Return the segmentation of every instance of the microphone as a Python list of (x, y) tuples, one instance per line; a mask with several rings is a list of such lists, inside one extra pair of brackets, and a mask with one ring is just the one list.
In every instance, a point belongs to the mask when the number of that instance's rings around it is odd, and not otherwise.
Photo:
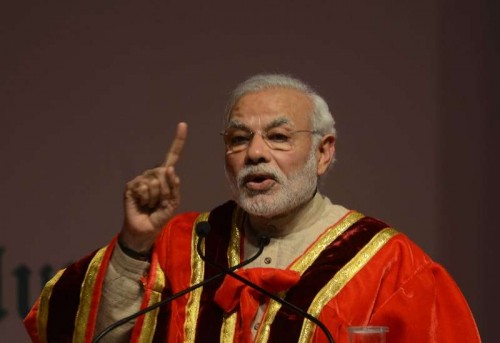
[[(224, 268), (221, 266), (215, 266), (222, 271), (221, 272), (211, 277), (174, 294), (167, 298), (136, 312), (113, 323), (107, 327), (97, 336), (92, 341), (92, 343), (97, 343), (105, 336), (116, 328), (142, 315), (168, 303), (184, 295), (193, 291), (198, 288), (210, 283), (224, 276), (229, 272), (232, 272), (252, 262), (256, 259), (263, 253), (264, 247), (268, 245), (270, 241), (269, 237), (263, 236), (259, 240), (259, 249), (253, 256), (230, 268)], [(198, 237), (197, 244), (197, 250), (203, 260), (204, 255), (200, 253), (202, 240), (207, 236), (211, 229), (210, 224), (204, 221), (197, 224), (195, 231)]]
[[(197, 244), (197, 251), (202, 260), (206, 263), (217, 268), (223, 272), (265, 295), (309, 320), (318, 326), (324, 333), (330, 343), (335, 343), (331, 334), (325, 324), (318, 319), (302, 309), (286, 300), (281, 298), (234, 272), (235, 268), (227, 268), (214, 262), (215, 261), (208, 260), (201, 250), (201, 244)], [(270, 243), (270, 238), (266, 236), (259, 236), (259, 250), (264, 240), (266, 246)], [(208, 226), (208, 228), (200, 228), (201, 232), (210, 232), (210, 224), (207, 222), (203, 222), (204, 226)], [(261, 254), (260, 249), (258, 254), (254, 255), (253, 261)], [(200, 237), (199, 243), (206, 235)]]

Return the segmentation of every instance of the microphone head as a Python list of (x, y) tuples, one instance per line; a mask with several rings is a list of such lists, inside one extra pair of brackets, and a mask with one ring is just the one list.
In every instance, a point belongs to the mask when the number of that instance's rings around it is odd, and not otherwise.
[(209, 233), (211, 229), (210, 224), (207, 222), (209, 221), (202, 221), (197, 224), (195, 230), (198, 237), (202, 238), (206, 237)]
[(259, 239), (259, 245), (263, 247), (267, 246), (270, 242), (270, 237), (265, 235), (260, 235), (258, 239)]

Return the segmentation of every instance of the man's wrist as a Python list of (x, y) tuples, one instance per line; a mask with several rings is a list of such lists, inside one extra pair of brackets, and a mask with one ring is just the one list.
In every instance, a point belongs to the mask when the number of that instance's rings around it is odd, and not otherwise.
[(118, 244), (123, 252), (128, 256), (134, 259), (135, 259), (143, 261), (149, 261), (151, 257), (152, 249), (152, 248), (147, 249), (149, 250), (138, 251), (131, 248), (125, 243), (122, 237), (122, 235), (118, 235)]

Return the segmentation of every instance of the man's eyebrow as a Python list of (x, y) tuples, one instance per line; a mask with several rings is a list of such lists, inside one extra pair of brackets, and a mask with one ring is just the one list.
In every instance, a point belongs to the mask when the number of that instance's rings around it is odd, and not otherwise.
[(237, 119), (231, 119), (227, 125), (227, 128), (231, 128), (238, 129), (246, 130), (250, 131), (250, 127), (249, 129), (244, 123)]
[[(269, 123), (265, 125), (264, 130), (267, 130), (285, 125), (293, 125), (292, 119), (291, 121), (290, 118), (284, 117), (279, 117), (274, 119)], [(230, 128), (246, 130), (251, 131), (251, 129), (245, 124), (241, 121), (237, 119), (231, 119), (227, 125), (227, 128)]]
[(293, 125), (293, 123), (289, 118), (285, 117), (274, 118), (269, 124), (266, 125), (265, 130), (267, 130), (285, 125)]

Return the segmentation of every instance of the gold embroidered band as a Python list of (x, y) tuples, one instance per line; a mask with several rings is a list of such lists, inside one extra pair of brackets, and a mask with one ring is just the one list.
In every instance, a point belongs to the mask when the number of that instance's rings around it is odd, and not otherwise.
[[(228, 256), (229, 266), (232, 267), (240, 263), (241, 249), (240, 242), (241, 244), (241, 234), (243, 219), (243, 211), (237, 206), (233, 213), (232, 217), (231, 234), (227, 254)], [(221, 329), (221, 336), (220, 343), (231, 343), (234, 341), (234, 337), (236, 328), (237, 318), (237, 313), (235, 312), (231, 314), (224, 317)]]
[[(184, 342), (189, 343), (194, 343), (195, 339), (197, 318), (199, 313), (201, 294), (204, 287), (200, 287), (190, 293), (189, 292), (189, 297), (185, 312), (186, 318), (184, 325)], [(193, 285), (203, 281), (204, 275), (204, 262), (198, 254), (196, 250), (197, 236), (195, 231), (197, 224), (204, 221), (208, 221), (209, 213), (206, 212), (199, 215), (194, 223), (193, 227), (191, 253), (191, 285)], [(205, 245), (203, 241), (201, 248), (204, 253), (205, 250)]]
[[(345, 231), (355, 223), (364, 217), (364, 215), (358, 212), (352, 211), (341, 220), (326, 231), (312, 246), (307, 252), (290, 267), (290, 269), (298, 272), (302, 275), (312, 264), (316, 260), (323, 250), (327, 247)], [(272, 324), (281, 306), (278, 302), (271, 300), (264, 317), (263, 322), (257, 336), (256, 342), (260, 343), (264, 343), (268, 341)], [(287, 293), (283, 292), (278, 295), (283, 299)]]
[[(145, 315), (141, 331), (138, 341), (140, 343), (148, 343), (152, 342), (157, 322), (157, 316), (160, 308), (156, 308), (156, 309), (148, 312)], [(159, 264), (157, 264), (155, 270), (155, 280), (154, 289), (152, 289), (148, 305), (149, 306), (161, 301), (162, 292), (165, 286), (165, 276)]]
[(107, 247), (104, 247), (99, 250), (92, 259), (88, 267), (82, 287), (80, 291), (80, 300), (75, 322), (75, 329), (73, 335), (73, 343), (83, 343), (86, 338), (85, 336), (88, 323), (88, 317), (91, 309), (92, 297), (97, 275)]
[(58, 271), (56, 275), (50, 280), (46, 284), (43, 289), (41, 293), (39, 305), (37, 313), (37, 330), (39, 338), (39, 343), (47, 343), (47, 324), (49, 313), (49, 304), (52, 293), (54, 286), (63, 274), (66, 269), (61, 269), (63, 270)]
[[(327, 303), (333, 299), (340, 291), (372, 258), (393, 236), (397, 234), (397, 231), (391, 228), (385, 228), (374, 236), (367, 245), (366, 245), (340, 270), (334, 276), (320, 291), (316, 296), (308, 310), (309, 313), (315, 317), (318, 317), (321, 311)], [(316, 325), (308, 320), (304, 320), (298, 343), (303, 343), (310, 342), (314, 332)]]

